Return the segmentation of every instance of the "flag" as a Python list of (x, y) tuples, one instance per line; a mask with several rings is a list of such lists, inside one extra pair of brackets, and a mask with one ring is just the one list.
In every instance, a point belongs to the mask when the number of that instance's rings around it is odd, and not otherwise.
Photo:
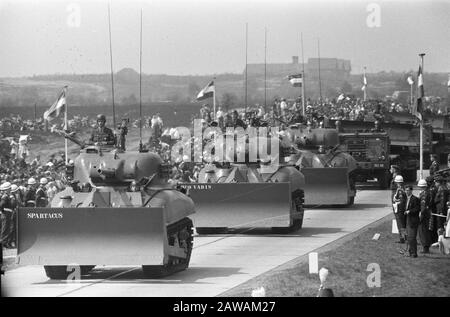
[(407, 81), (409, 85), (413, 85), (414, 83), (414, 79), (413, 81), (412, 76), (409, 76), (407, 79)]
[(303, 81), (302, 74), (297, 74), (293, 75), (290, 75), (287, 77), (290, 82), (291, 83), (293, 87), (301, 87), (303, 83)]
[(363, 85), (361, 89), (363, 92), (366, 88), (367, 84), (367, 79), (365, 74), (364, 72), (363, 79)]
[(200, 101), (214, 96), (215, 90), (214, 81), (211, 81), (206, 87), (201, 90), (197, 96), (197, 101)]
[(66, 100), (65, 95), (67, 86), (65, 86), (62, 91), (58, 98), (48, 110), (44, 112), (43, 118), (46, 120), (50, 121), (59, 116), (62, 111), (63, 113), (66, 109)]
[(418, 88), (417, 91), (417, 99), (415, 108), (413, 112), (416, 117), (420, 119), (422, 122), (422, 117), (423, 107), (422, 100), (424, 96), (423, 75), (421, 66), (419, 66), (417, 81)]
[(343, 93), (339, 95), (337, 99), (338, 102), (344, 99), (345, 99), (345, 95)]

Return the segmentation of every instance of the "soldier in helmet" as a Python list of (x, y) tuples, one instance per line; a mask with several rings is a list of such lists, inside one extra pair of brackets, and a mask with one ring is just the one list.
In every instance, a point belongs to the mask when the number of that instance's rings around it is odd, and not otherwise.
[(13, 210), (11, 204), (10, 197), (10, 193), (11, 183), (5, 182), (0, 185), (0, 201), (1, 223), (1, 241), (2, 247), (10, 248), (11, 230), (11, 225), (13, 217)]
[(431, 215), (431, 208), (430, 210), (431, 202), (431, 197), (430, 190), (428, 187), (427, 180), (422, 179), (417, 183), (420, 191), (419, 196), (420, 203), (419, 222), (419, 226), (418, 231), (419, 237), (422, 247), (421, 253), (429, 253), (429, 248), (431, 245), (431, 233), (429, 229), (429, 223)]
[[(434, 201), (437, 192), (437, 188), (434, 181), (434, 177), (429, 175), (426, 179), (426, 181), (428, 186), (430, 197), (429, 205), (429, 209), (431, 214), (436, 214), (436, 205)], [(431, 243), (434, 243), (438, 241), (436, 216), (430, 215), (428, 226), (429, 232), (430, 230)]]
[(105, 126), (106, 122), (106, 118), (104, 114), (99, 114), (97, 117), (97, 127), (94, 131), (93, 129), (91, 136), (89, 140), (92, 143), (97, 143), (101, 145), (114, 145), (115, 143), (115, 137), (113, 131)]
[(35, 207), (36, 197), (36, 184), (37, 184), (36, 180), (32, 177), (28, 179), (27, 183), (27, 187), (25, 190), (24, 198), (24, 202), (26, 207)]
[(394, 213), (396, 220), (398, 230), (399, 234), (399, 243), (405, 243), (406, 233), (406, 221), (405, 210), (407, 198), (406, 193), (404, 189), (403, 182), (403, 177), (400, 175), (396, 175), (394, 181), (397, 186), (396, 192), (393, 197), (393, 203)]
[(47, 178), (44, 177), (40, 179), (40, 184), (37, 190), (36, 191), (36, 204), (35, 202), (36, 207), (46, 207), (48, 203), (47, 189), (46, 186), (48, 182)]

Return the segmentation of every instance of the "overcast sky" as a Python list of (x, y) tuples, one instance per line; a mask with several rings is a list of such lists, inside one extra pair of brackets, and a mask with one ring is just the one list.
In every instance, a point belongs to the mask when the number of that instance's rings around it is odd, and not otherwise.
[[(268, 29), (267, 44), (267, 62), (289, 62), (294, 54), (301, 56), (300, 33), (303, 32), (305, 62), (310, 57), (317, 57), (317, 39), (320, 38), (321, 57), (335, 57), (351, 60), (353, 73), (361, 73), (365, 65), (369, 73), (384, 70), (404, 71), (417, 68), (419, 61), (418, 53), (425, 52), (425, 71), (440, 72), (450, 72), (450, 1), (349, 1), (255, 0), (194, 0), (128, 1), (111, 0), (112, 39), (114, 71), (129, 67), (139, 70), (139, 36), (141, 7), (143, 11), (143, 72), (149, 74), (194, 75), (229, 72), (241, 73), (245, 66), (245, 24), (248, 23), (248, 63), (264, 63), (264, 27)], [(0, 0), (0, 77), (30, 76), (34, 74), (77, 73), (105, 73), (110, 71), (108, 25), (108, 1), (96, 1)]]

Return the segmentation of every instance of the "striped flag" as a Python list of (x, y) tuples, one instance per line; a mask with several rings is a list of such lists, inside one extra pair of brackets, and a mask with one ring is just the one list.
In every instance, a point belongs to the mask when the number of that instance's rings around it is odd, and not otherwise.
[(214, 81), (211, 81), (206, 87), (201, 90), (197, 96), (197, 101), (200, 101), (214, 96), (215, 90)]
[(293, 87), (301, 87), (303, 83), (303, 81), (302, 74), (297, 74), (293, 75), (290, 75), (287, 77), (290, 82), (291, 83)]
[(54, 103), (48, 110), (44, 112), (43, 118), (46, 120), (50, 121), (59, 116), (60, 114), (61, 113), (66, 111), (66, 98), (65, 96), (67, 87), (66, 85), (63, 89), (63, 90), (57, 99)]
[(423, 103), (422, 99), (424, 98), (424, 93), (423, 76), (422, 69), (420, 65), (419, 68), (417, 82), (418, 87), (417, 94), (417, 98), (416, 105), (414, 111), (414, 115), (422, 121), (423, 117), (422, 118), (423, 107)]

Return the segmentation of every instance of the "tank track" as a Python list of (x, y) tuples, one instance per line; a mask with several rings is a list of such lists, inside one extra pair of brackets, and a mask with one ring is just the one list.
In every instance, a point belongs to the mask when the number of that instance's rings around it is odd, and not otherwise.
[(186, 269), (188, 267), (193, 247), (193, 225), (192, 220), (186, 217), (177, 222), (174, 223), (167, 226), (168, 245), (173, 245), (178, 242), (180, 247), (187, 249), (187, 258), (181, 258), (170, 256), (167, 264), (163, 265), (143, 265), (142, 268), (145, 278), (159, 278), (167, 276)]

